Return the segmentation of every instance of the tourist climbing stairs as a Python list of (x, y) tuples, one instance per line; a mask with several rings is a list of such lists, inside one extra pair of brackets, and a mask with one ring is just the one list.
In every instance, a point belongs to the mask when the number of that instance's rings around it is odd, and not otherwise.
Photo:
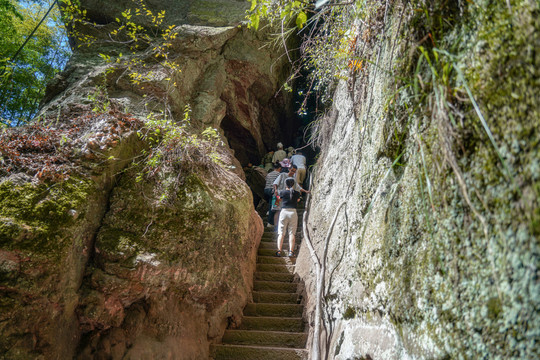
[[(277, 233), (272, 228), (266, 227), (258, 251), (257, 265), (254, 278), (253, 303), (248, 303), (244, 310), (244, 315), (240, 326), (226, 330), (221, 344), (211, 345), (211, 358), (216, 360), (229, 359), (262, 360), (279, 360), (308, 359), (308, 354), (306, 349), (307, 334), (304, 330), (303, 309), (300, 296), (297, 292), (297, 283), (294, 279), (294, 268), (296, 261), (296, 256), (290, 257), (285, 256), (289, 250), (288, 235), (285, 239), (281, 258), (276, 256)], [(301, 226), (303, 210), (298, 209), (299, 225), (297, 235), (297, 245), (301, 240)]]

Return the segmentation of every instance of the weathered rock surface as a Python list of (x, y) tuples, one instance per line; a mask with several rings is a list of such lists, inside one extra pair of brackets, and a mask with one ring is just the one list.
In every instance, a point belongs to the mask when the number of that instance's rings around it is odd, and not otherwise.
[[(219, 27), (235, 25), (244, 20), (246, 12), (249, 8), (249, 3), (238, 0), (183, 0), (159, 1), (153, 0), (146, 5), (155, 12), (165, 10), (165, 23), (169, 25), (173, 24), (178, 25), (186, 24)], [(87, 10), (89, 19), (100, 24), (106, 24), (121, 16), (120, 14), (127, 9), (131, 9), (134, 14), (136, 8), (140, 8), (139, 2), (130, 0), (107, 1), (99, 0), (80, 0), (82, 10)]]
[[(238, 317), (250, 296), (256, 249), (262, 232), (262, 221), (254, 211), (251, 192), (239, 176), (219, 167), (209, 172), (204, 167), (183, 174), (162, 172), (167, 176), (181, 183), (172, 200), (163, 205), (158, 200), (162, 188), (152, 181), (135, 182), (141, 166), (131, 164), (145, 146), (133, 131), (128, 131), (103, 148), (104, 154), (91, 153), (96, 159), (69, 163), (72, 168), (68, 179), (40, 182), (37, 177), (23, 175), (4, 177), (1, 183), (1, 203), (0, 262), (2, 334), (0, 344), (2, 356), (7, 359), (45, 358), (49, 359), (80, 358), (132, 358), (165, 357), (197, 359), (208, 353), (209, 340), (221, 336), (229, 320)], [(82, 158), (83, 150), (95, 142), (95, 131), (104, 131), (115, 122), (98, 122), (90, 117), (91, 126), (69, 141), (83, 144), (83, 148), (74, 148), (75, 158)], [(215, 171), (222, 172), (216, 179)]]
[(128, 173), (113, 191), (108, 212), (97, 235), (94, 259), (81, 288), (82, 298), (77, 312), (85, 335), (80, 358), (92, 358), (94, 353), (106, 357), (126, 356), (130, 358), (163, 357), (198, 359), (208, 357), (208, 339), (221, 336), (227, 324), (227, 319), (236, 318), (250, 295), (255, 253), (263, 224), (253, 209), (250, 190), (236, 178), (238, 184), (211, 182), (205, 182), (194, 173), (185, 179), (173, 205), (158, 208), (146, 198), (155, 190), (147, 184), (136, 183), (135, 177)]
[(264, 189), (266, 181), (267, 172), (263, 169), (257, 166), (249, 168), (244, 168), (245, 178), (246, 176), (246, 182), (252, 191), (254, 198), (254, 204), (257, 205), (261, 199), (264, 199)]
[[(0, 351), (5, 359), (50, 358), (68, 358), (73, 356), (81, 334), (76, 312), (79, 305), (79, 289), (86, 269), (86, 265), (93, 252), (93, 241), (107, 208), (108, 198), (117, 174), (125, 168), (143, 147), (132, 128), (127, 128), (120, 134), (107, 134), (109, 127), (120, 127), (119, 122), (128, 120), (110, 115), (99, 115), (93, 114), (82, 123), (74, 118), (85, 114), (84, 110), (78, 112), (73, 109), (59, 114), (61, 119), (70, 119), (64, 124), (54, 123), (56, 127), (72, 129), (77, 128), (75, 132), (64, 132), (65, 139), (74, 145), (72, 151), (79, 161), (68, 162), (63, 172), (68, 176), (63, 179), (39, 181), (41, 171), (59, 159), (43, 150), (53, 141), (47, 138), (53, 131), (52, 127), (32, 128), (34, 145), (26, 143), (25, 151), (38, 158), (40, 152), (45, 153), (41, 170), (33, 171), (21, 165), (13, 171), (28, 170), (7, 176), (5, 168), (2, 169), (0, 212), (2, 223), (0, 230), (0, 245), (2, 249), (3, 264), (0, 277), (1, 304)], [(85, 151), (89, 144), (101, 144), (106, 155), (115, 159), (107, 161), (107, 157), (100, 157), (97, 161), (85, 160)], [(5, 157), (5, 162), (14, 159)], [(30, 130), (23, 136), (30, 136)], [(9, 132), (2, 135), (8, 138)], [(24, 133), (26, 129), (17, 129)], [(38, 159), (32, 161), (39, 164)]]
[[(50, 85), (40, 124), (25, 131), (45, 134), (58, 127), (56, 149), (65, 144), (69, 145), (62, 167), (63, 175), (45, 177), (39, 170), (24, 163), (2, 170), (0, 185), (0, 293), (0, 352), (5, 359), (129, 358), (134, 359), (162, 358), (199, 359), (207, 357), (210, 342), (220, 337), (229, 321), (235, 321), (250, 296), (257, 246), (262, 233), (262, 221), (253, 208), (253, 198), (244, 180), (241, 163), (258, 162), (271, 143), (281, 140), (279, 128), (289, 120), (284, 114), (291, 101), (276, 92), (287, 73), (287, 66), (276, 50), (260, 50), (264, 35), (255, 35), (242, 26), (212, 27), (185, 24), (174, 29), (179, 34), (168, 51), (171, 58), (181, 71), (167, 73), (143, 52), (127, 56), (147, 61), (147, 67), (136, 69), (144, 75), (141, 83), (134, 85), (125, 66), (104, 62), (97, 54), (119, 55), (122, 46), (95, 45), (74, 55), (67, 70)], [(137, 131), (147, 132), (146, 121), (164, 109), (173, 120), (183, 119), (186, 104), (191, 106), (189, 133), (196, 134), (206, 127), (215, 127), (224, 144), (214, 143), (223, 163), (219, 166), (199, 152), (178, 160), (173, 166), (158, 168), (153, 178), (146, 178), (144, 161), (152, 147), (152, 140), (137, 135)], [(167, 2), (167, 10), (188, 6), (186, 12), (171, 15), (172, 22), (182, 18), (181, 23), (236, 25), (237, 14), (246, 4), (232, 1), (231, 18), (208, 19), (202, 2)], [(104, 24), (122, 3), (85, 1), (94, 20)], [(43, 157), (43, 168), (49, 169), (58, 159), (44, 134), (36, 146), (22, 149)], [(217, 6), (222, 10), (224, 2), (206, 2)]]
[[(433, 115), (420, 117), (425, 107), (400, 113), (400, 104), (392, 108), (392, 98), (398, 89), (389, 69), (405, 61), (413, 52), (414, 41), (406, 44), (399, 29), (409, 29), (410, 12), (398, 2), (389, 8), (384, 41), (367, 43), (371, 65), (349, 82), (341, 81), (334, 94), (332, 108), (319, 129), (322, 138), (321, 155), (314, 173), (313, 198), (309, 208), (309, 228), (318, 255), (322, 258), (331, 221), (341, 204), (345, 202), (328, 242), (326, 285), (323, 295), (323, 319), (327, 327), (321, 336), (330, 340), (324, 352), (332, 359), (529, 359), (538, 358), (540, 291), (538, 277), (539, 243), (539, 128), (539, 57), (532, 49), (539, 49), (538, 5), (528, 1), (513, 1), (511, 12), (504, 2), (498, 4), (482, 2), (467, 10), (465, 17), (442, 38), (434, 39), (441, 48), (454, 44), (455, 66), (459, 66), (469, 87), (489, 127), (509, 174), (505, 169), (465, 91), (458, 109), (463, 118), (455, 117), (454, 132), (440, 131), (453, 121), (447, 116), (448, 108), (432, 107)], [(305, 281), (312, 326), (316, 283), (312, 260), (304, 241), (297, 263), (297, 271)], [(413, 58), (411, 66), (397, 72), (399, 79), (415, 77), (421, 94), (435, 103), (434, 80), (431, 71), (415, 73), (417, 58)], [(429, 52), (434, 68), (439, 69), (450, 59), (441, 53), (439, 61)], [(408, 92), (405, 81), (399, 93), (414, 97), (416, 93)], [(460, 173), (449, 164), (453, 156)], [(407, 101), (407, 96), (396, 96), (397, 101)]]
[[(131, 112), (142, 112), (162, 107), (160, 101), (166, 98), (171, 112), (180, 118), (188, 104), (192, 110), (191, 118), (199, 126), (210, 126), (222, 130), (237, 159), (244, 165), (250, 163), (259, 164), (263, 155), (279, 141), (291, 142), (298, 119), (293, 116), (291, 96), (285, 92), (276, 92), (288, 77), (290, 67), (287, 58), (275, 49), (261, 46), (268, 40), (268, 34), (260, 33), (255, 34), (244, 27), (216, 27), (181, 25), (173, 30), (177, 35), (167, 50), (180, 70), (169, 75), (147, 55), (144, 61), (148, 61), (147, 67), (139, 71), (144, 78), (140, 87), (134, 87), (125, 68), (117, 67), (115, 72), (108, 75), (108, 96), (129, 106)], [(91, 92), (97, 86), (105, 70), (95, 55), (101, 53), (117, 56), (124, 50), (104, 42), (101, 47), (95, 44), (88, 49), (84, 47), (72, 60), (66, 72), (67, 79), (60, 76), (50, 86), (50, 91), (46, 96), (48, 109), (53, 109), (73, 95), (65, 92), (58, 96), (59, 92), (70, 86), (90, 72), (95, 82), (88, 84), (87, 92)], [(174, 88), (166, 90), (169, 77), (175, 82)], [(76, 87), (77, 96), (81, 96), (82, 88)], [(144, 94), (153, 96), (146, 99), (141, 98)], [(147, 103), (146, 110), (140, 107)]]

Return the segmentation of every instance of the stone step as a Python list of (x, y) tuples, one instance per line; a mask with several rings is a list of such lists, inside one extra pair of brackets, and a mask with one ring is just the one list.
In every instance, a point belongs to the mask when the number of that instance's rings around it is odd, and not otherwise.
[[(277, 235), (275, 236), (267, 236), (263, 235), (261, 239), (261, 243), (266, 242), (270, 242), (276, 244), (277, 244)], [(294, 242), (299, 243), (301, 242), (301, 237), (297, 235), (295, 238), (296, 241)], [(288, 237), (287, 235), (283, 241), (284, 243), (288, 243)]]
[(253, 297), (253, 301), (257, 303), (288, 303), (297, 304), (299, 301), (299, 296), (295, 293), (290, 293), (268, 292), (263, 292), (255, 291), (252, 293)]
[(296, 332), (301, 332), (304, 330), (304, 326), (303, 321), (301, 317), (293, 318), (295, 317), (275, 317), (253, 316), (244, 316), (241, 325), (237, 328), (240, 330), (260, 330), (273, 331)]
[(272, 347), (263, 347), (239, 345), (215, 344), (210, 347), (211, 358), (215, 360), (227, 360), (231, 359), (238, 360), (308, 360), (308, 352), (304, 349), (296, 349)]
[(256, 272), (255, 275), (255, 280), (271, 281), (292, 282), (294, 281), (294, 276), (293, 274), (285, 273), (263, 272)]
[(305, 348), (307, 340), (307, 333), (303, 332), (298, 333), (294, 332), (261, 331), (251, 330), (226, 330), (222, 340), (223, 344), (246, 345), (257, 344), (257, 346), (276, 346), (298, 348)]
[(287, 265), (267, 264), (256, 264), (256, 271), (265, 272), (275, 272), (290, 273), (294, 273), (294, 265)]
[[(277, 240), (272, 240), (274, 241), (261, 241), (260, 245), (259, 246), (259, 250), (264, 249), (273, 249), (275, 254), (275, 251), (277, 251)], [(282, 249), (287, 249), (289, 248), (289, 244), (287, 240), (283, 242)], [(299, 243), (297, 242), (296, 242), (297, 244)]]
[(282, 256), (278, 257), (276, 256), (258, 256), (257, 259), (257, 263), (260, 264), (275, 264), (294, 265), (296, 262), (296, 257), (291, 257), (285, 256), (283, 255), (287, 253), (287, 251), (282, 251)]
[[(278, 237), (278, 232), (276, 231), (270, 231), (266, 232), (263, 232), (262, 238), (265, 239), (277, 239)], [(296, 238), (301, 238), (301, 237), (303, 234), (302, 229), (298, 228), (295, 234)], [(288, 233), (287, 231), (285, 238), (286, 239), (288, 239)]]
[(263, 303), (248, 303), (244, 309), (244, 316), (261, 316), (284, 317), (301, 317), (303, 312), (303, 305), (297, 304), (285, 304)]
[(259, 247), (257, 254), (260, 256), (274, 256), (276, 251), (276, 246), (274, 246), (270, 248), (265, 248)]
[(253, 290), (256, 291), (280, 292), (289, 293), (295, 293), (297, 289), (297, 283), (290, 283), (275, 281), (262, 281), (256, 280), (254, 282), (254, 286)]
[[(298, 285), (295, 281), (294, 268), (296, 257), (276, 256), (278, 235), (275, 227), (266, 227), (266, 219), (264, 219), (265, 226), (258, 252), (256, 271), (254, 275), (253, 303), (248, 303), (244, 309), (242, 322), (238, 329), (230, 329), (226, 331), (222, 339), (222, 344), (212, 344), (210, 350), (210, 359), (280, 360), (308, 359), (309, 355), (305, 348), (308, 334), (303, 332), (304, 328), (302, 297), (296, 293)], [(303, 211), (299, 211), (299, 225), (295, 243), (300, 244), (302, 236), (301, 221)], [(288, 254), (289, 240), (288, 235), (284, 237), (282, 255)]]

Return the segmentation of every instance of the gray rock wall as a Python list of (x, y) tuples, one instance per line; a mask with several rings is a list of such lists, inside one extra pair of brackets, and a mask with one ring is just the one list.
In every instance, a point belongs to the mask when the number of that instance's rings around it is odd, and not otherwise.
[[(228, 26), (233, 26), (244, 20), (245, 16), (245, 11), (249, 9), (249, 3), (237, 0), (187, 0), (157, 1), (155, 0), (146, 2), (127, 0), (112, 1), (96, 0), (84, 0), (80, 1), (82, 10), (86, 10), (90, 20), (94, 21), (100, 24), (110, 23), (128, 8), (134, 12), (136, 8), (140, 8), (143, 2), (150, 9), (156, 12), (165, 10), (165, 23), (168, 25), (181, 25), (185, 24), (217, 27)], [(149, 25), (147, 22), (143, 25)]]
[[(539, 57), (533, 49), (539, 45), (538, 4), (526, 1), (514, 1), (511, 6), (479, 4), (467, 8), (437, 42), (438, 49), (452, 49), (453, 58), (430, 55), (434, 69), (452, 62), (455, 81), (441, 84), (427, 65), (418, 67), (418, 48), (424, 35), (414, 12), (397, 2), (390, 7), (384, 33), (367, 45), (370, 65), (359, 74), (348, 73), (349, 81), (342, 80), (337, 84), (331, 108), (316, 128), (322, 153), (315, 167), (308, 226), (318, 256), (322, 258), (327, 245), (326, 280), (323, 296), (325, 353), (331, 359), (530, 359), (538, 358), (540, 289), (538, 280), (539, 236), (538, 178), (539, 138), (538, 72)], [(306, 282), (308, 317), (312, 327), (314, 323), (316, 280), (310, 253), (303, 243), (297, 264), (297, 272)], [(496, 145), (491, 142), (478, 112), (484, 117)], [(330, 229), (330, 223), (343, 201), (335, 228)], [(465, 86), (469, 89), (479, 108), (475, 110)]]

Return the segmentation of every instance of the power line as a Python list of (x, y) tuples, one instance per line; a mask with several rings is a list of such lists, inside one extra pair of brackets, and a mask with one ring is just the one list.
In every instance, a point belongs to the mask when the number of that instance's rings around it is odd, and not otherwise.
[[(4, 75), (8, 68), (8, 64), (15, 61), (17, 57), (44, 21), (57, 3), (58, 0), (54, 0), (45, 14), (40, 21), (35, 27), (28, 37), (26, 38), (24, 42), (18, 49), (11, 59), (7, 60), (5, 65), (0, 71), (0, 77)], [(6, 97), (11, 95), (12, 88), (13, 86), (13, 82), (10, 82), (8, 89), (2, 93), (2, 98)], [(4, 111), (9, 102), (3, 100), (3, 105), (0, 110), (0, 114), (3, 114)], [(2, 82), (9, 81), (13, 73), (11, 73), (5, 78), (4, 78)], [(2, 123), (4, 123), (4, 119), (1, 117)]]
[[(11, 62), (15, 61), (15, 60), (22, 50), (33, 36), (37, 30), (41, 25), (45, 19), (46, 19), (53, 8), (57, 3), (57, 0), (54, 0), (46, 13), (35, 27), (28, 37), (26, 38), (24, 42), (19, 48), (13, 56), (12, 58), (7, 61), (7, 62)], [(7, 66), (1, 71), (0, 76), (4, 74), (7, 68)]]

